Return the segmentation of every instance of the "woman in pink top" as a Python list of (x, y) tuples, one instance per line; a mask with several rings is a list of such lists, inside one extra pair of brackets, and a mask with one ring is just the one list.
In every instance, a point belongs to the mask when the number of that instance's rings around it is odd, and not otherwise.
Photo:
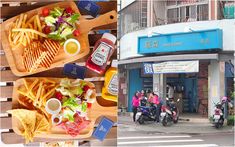
[(156, 106), (157, 105), (160, 103), (159, 98), (160, 97), (156, 94), (154, 94), (153, 98), (153, 102)]
[(156, 122), (159, 122), (159, 118), (161, 110), (161, 106), (159, 96), (153, 92), (150, 94), (149, 101), (149, 102), (153, 104), (153, 105), (156, 109), (156, 114), (155, 112), (156, 116)]
[(133, 120), (135, 123), (135, 120), (137, 112), (137, 108), (139, 107), (140, 103), (139, 92), (136, 92), (132, 99), (133, 115)]
[(161, 106), (162, 108), (160, 97), (159, 98), (158, 94), (154, 94), (153, 101), (153, 102), (156, 107), (156, 118), (157, 124), (160, 120)]

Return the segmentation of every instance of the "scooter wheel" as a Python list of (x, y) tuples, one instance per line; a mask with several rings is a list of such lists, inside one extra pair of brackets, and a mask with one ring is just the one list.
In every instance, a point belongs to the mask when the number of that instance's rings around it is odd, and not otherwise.
[(138, 120), (139, 124), (144, 124), (144, 119), (142, 115), (141, 115)]
[(222, 119), (218, 120), (218, 121), (215, 125), (216, 128), (218, 129), (222, 127), (223, 125), (224, 120)]
[(165, 116), (162, 121), (162, 125), (165, 126), (167, 126), (167, 118)]
[(220, 123), (216, 123), (215, 126), (217, 129), (221, 128), (221, 124)]
[(175, 124), (178, 123), (178, 116), (176, 120), (173, 120), (173, 121)]

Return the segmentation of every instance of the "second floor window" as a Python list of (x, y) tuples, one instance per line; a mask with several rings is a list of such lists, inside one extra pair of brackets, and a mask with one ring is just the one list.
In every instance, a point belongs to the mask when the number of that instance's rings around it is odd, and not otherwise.
[(203, 5), (198, 5), (184, 6), (176, 8), (167, 9), (167, 21), (168, 25), (169, 23), (186, 22), (197, 21), (208, 20), (209, 17), (207, 16), (209, 15), (208, 11), (208, 4), (201, 4)]

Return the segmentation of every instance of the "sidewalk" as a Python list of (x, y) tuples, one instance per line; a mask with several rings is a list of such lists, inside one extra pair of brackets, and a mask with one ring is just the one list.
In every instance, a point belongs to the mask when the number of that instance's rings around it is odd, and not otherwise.
[[(154, 122), (146, 122), (145, 124), (141, 125), (132, 121), (132, 116), (128, 115), (119, 115), (118, 118), (118, 131), (142, 131), (156, 133), (169, 133), (195, 134), (222, 133), (232, 132), (234, 131), (234, 127), (225, 125), (221, 128), (220, 129), (216, 129), (209, 121), (207, 118), (202, 118), (191, 115), (187, 115), (181, 116), (179, 121), (177, 124), (173, 124), (169, 126), (166, 127), (162, 126), (162, 124), (161, 123), (157, 124)], [(185, 121), (185, 119), (189, 119), (189, 121)]]

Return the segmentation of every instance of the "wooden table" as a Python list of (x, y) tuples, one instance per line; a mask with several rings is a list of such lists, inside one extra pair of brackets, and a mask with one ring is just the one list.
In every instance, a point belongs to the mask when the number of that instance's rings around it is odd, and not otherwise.
[[(1, 77), (0, 82), (5, 85), (0, 85), (0, 105), (1, 110), (0, 123), (1, 123), (0, 127), (5, 130), (7, 130), (1, 133), (2, 142), (6, 144), (16, 144), (25, 142), (24, 138), (14, 133), (12, 129), (11, 116), (5, 111), (12, 109), (12, 94), (14, 83), (14, 81), (20, 78), (16, 76), (12, 73), (7, 61), (3, 50), (1, 45), (0, 54), (1, 60), (0, 65), (1, 72), (0, 70)], [(1, 19), (5, 20), (21, 13), (52, 3), (58, 0), (48, 2), (40, 0), (34, 0), (32, 3), (28, 0), (24, 0), (20, 3), (19, 0), (2, 0), (1, 5), (2, 3), (1, 12)], [(104, 106), (117, 106), (117, 103), (109, 101), (104, 100), (101, 96), (101, 89), (104, 83), (104, 75), (99, 75), (91, 71), (87, 70), (85, 76), (85, 80), (88, 79), (96, 85), (97, 99), (98, 103)], [(95, 28), (89, 33), (89, 42), (91, 49), (90, 54), (96, 41), (101, 38), (102, 34), (99, 34), (100, 30), (109, 30), (112, 34), (117, 35), (117, 23), (112, 24)], [(32, 77), (66, 77), (62, 73), (63, 69), (63, 65), (55, 68), (47, 71), (29, 76)], [(117, 10), (117, 1), (112, 1), (108, 2), (96, 2), (101, 8), (100, 14), (103, 14), (112, 10)], [(109, 133), (106, 139), (112, 139), (116, 140), (117, 136), (117, 127), (113, 127)], [(53, 139), (35, 138), (33, 142), (47, 142), (60, 141), (62, 140)], [(74, 62), (79, 65), (84, 66), (87, 56)], [(85, 12), (81, 11), (81, 15), (86, 15), (87, 19), (88, 18), (92, 17)], [(116, 51), (112, 57), (112, 60), (116, 58), (117, 54)], [(94, 139), (93, 137), (85, 139), (85, 141), (90, 141)], [(116, 117), (114, 118), (109, 118), (114, 121), (118, 121)], [(100, 121), (98, 119), (97, 123)], [(110, 61), (109, 64), (110, 67)]]

